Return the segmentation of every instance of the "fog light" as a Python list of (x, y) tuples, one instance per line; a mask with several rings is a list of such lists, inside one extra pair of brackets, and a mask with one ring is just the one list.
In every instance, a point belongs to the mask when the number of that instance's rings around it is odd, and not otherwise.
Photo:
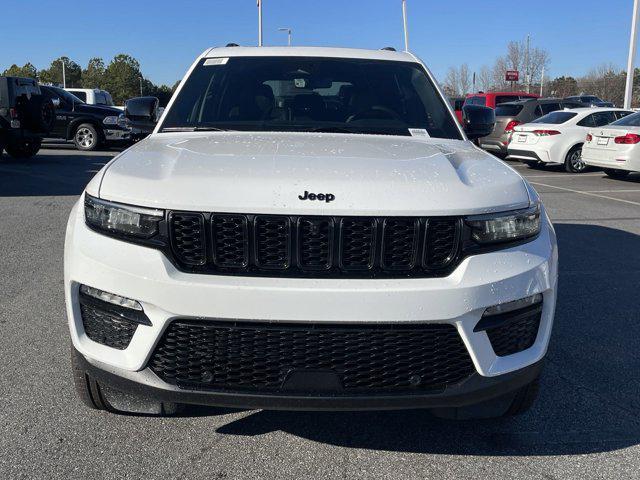
[(80, 285), (80, 292), (86, 295), (111, 304), (130, 309), (140, 311), (144, 311), (140, 303), (134, 300), (84, 285)]
[(535, 295), (514, 301), (501, 304), (490, 307), (485, 310), (483, 317), (492, 316), (510, 312), (532, 306), (538, 304), (542, 302), (543, 298), (542, 294), (535, 294)]

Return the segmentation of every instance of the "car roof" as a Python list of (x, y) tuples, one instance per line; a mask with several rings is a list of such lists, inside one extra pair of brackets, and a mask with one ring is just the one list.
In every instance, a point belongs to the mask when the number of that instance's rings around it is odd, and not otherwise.
[(375, 50), (346, 48), (324, 47), (239, 47), (214, 47), (207, 50), (201, 55), (201, 58), (234, 57), (265, 57), (269, 56), (282, 57), (313, 57), (342, 58), (397, 61), (408, 62), (418, 62), (417, 58), (410, 53), (387, 50)]
[(567, 111), (571, 111), (577, 113), (592, 113), (602, 111), (631, 111), (623, 108), (609, 107), (581, 107), (577, 108), (563, 109)]
[(557, 103), (563, 100), (559, 98), (527, 98), (525, 99), (516, 100), (508, 102), (504, 102), (497, 106), (510, 105), (520, 105), (540, 103)]
[(514, 91), (516, 92), (480, 92), (467, 94), (467, 98), (471, 97), (475, 97), (498, 96), (498, 95), (503, 96), (525, 96), (529, 98), (538, 98), (538, 95), (525, 92)]

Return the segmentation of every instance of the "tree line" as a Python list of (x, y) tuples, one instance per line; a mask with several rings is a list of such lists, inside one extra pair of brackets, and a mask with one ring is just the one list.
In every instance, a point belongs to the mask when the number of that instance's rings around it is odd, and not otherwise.
[(143, 76), (138, 60), (127, 54), (117, 54), (107, 66), (101, 57), (91, 58), (86, 67), (82, 68), (79, 64), (65, 56), (53, 60), (47, 69), (38, 70), (30, 61), (21, 67), (15, 64), (4, 70), (3, 75), (25, 77), (37, 79), (42, 83), (58, 85), (63, 85), (63, 63), (64, 67), (67, 87), (104, 89), (110, 93), (116, 105), (122, 105), (127, 99), (143, 95), (155, 96), (159, 98), (161, 106), (166, 106), (179, 81), (172, 86), (155, 84)]
[[(475, 86), (473, 81), (474, 75), (466, 63), (449, 68), (443, 82), (445, 93), (450, 96), (463, 96), (474, 91), (511, 91), (512, 88), (519, 91), (526, 90), (527, 78), (527, 65), (529, 65), (530, 92), (539, 94), (542, 86), (542, 95), (546, 97), (564, 97), (583, 94), (595, 95), (618, 106), (623, 106), (626, 77), (626, 71), (611, 64), (604, 64), (593, 69), (581, 77), (561, 76), (553, 78), (549, 76), (550, 56), (546, 50), (530, 46), (527, 60), (527, 47), (525, 41), (512, 41), (507, 44), (506, 53), (496, 59), (492, 66), (484, 65), (475, 74)], [(640, 68), (634, 71), (634, 94), (632, 100), (632, 106), (640, 106)], [(513, 85), (505, 79), (506, 70), (518, 70), (521, 78)], [(543, 69), (545, 73), (544, 82), (542, 77)]]

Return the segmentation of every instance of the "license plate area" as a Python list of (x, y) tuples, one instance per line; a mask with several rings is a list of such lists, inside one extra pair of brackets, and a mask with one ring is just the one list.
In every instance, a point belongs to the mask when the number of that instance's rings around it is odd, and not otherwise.
[(608, 137), (598, 137), (597, 144), (598, 145), (604, 146), (608, 145), (609, 139)]
[(525, 143), (527, 140), (527, 135), (525, 134), (519, 134), (517, 140), (520, 143)]

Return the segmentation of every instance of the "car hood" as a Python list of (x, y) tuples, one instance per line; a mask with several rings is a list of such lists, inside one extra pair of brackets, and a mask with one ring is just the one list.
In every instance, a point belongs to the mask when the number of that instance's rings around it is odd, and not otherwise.
[[(526, 207), (530, 201), (523, 179), (510, 167), (468, 142), (414, 137), (301, 133), (200, 132), (155, 134), (125, 151), (103, 169), (99, 192), (101, 198), (136, 205), (170, 209), (223, 212), (356, 215), (450, 215), (482, 213)], [(333, 202), (301, 200), (305, 192), (333, 194)]]

